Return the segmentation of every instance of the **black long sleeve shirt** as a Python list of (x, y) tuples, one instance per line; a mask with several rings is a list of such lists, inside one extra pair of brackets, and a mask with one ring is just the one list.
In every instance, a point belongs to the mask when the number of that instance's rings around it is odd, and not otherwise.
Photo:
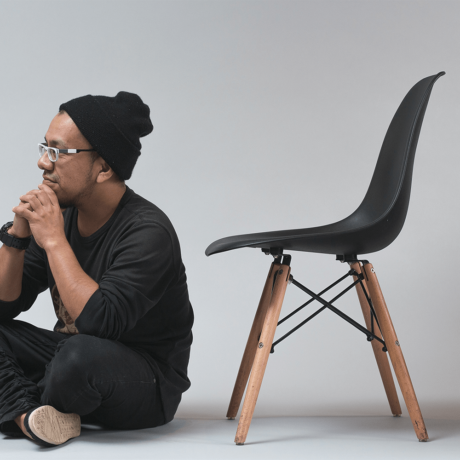
[(173, 226), (167, 217), (158, 207), (136, 194), (128, 187), (113, 215), (101, 228), (89, 237), (81, 237), (77, 225), (78, 210), (70, 207), (64, 212), (65, 232), (68, 241), (85, 273), (98, 283), (99, 287), (88, 301), (75, 323), (68, 314), (58, 292), (45, 252), (32, 240), (25, 254), (21, 297), (11, 302), (0, 302), (0, 319), (10, 319), (29, 309), (35, 301), (38, 294), (49, 288), (58, 320), (53, 330), (71, 334), (80, 333), (118, 341), (143, 354), (152, 367), (158, 378), (166, 422), (173, 418), (183, 392), (190, 387), (187, 371), (192, 340), (193, 311), (189, 300), (184, 266), (182, 262), (179, 242)]

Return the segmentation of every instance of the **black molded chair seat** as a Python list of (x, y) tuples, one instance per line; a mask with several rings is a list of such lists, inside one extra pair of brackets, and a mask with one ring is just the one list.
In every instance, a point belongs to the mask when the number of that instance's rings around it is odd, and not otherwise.
[(354, 214), (345, 219), (332, 224), (304, 229), (276, 231), (238, 235), (220, 239), (211, 244), (206, 250), (206, 256), (244, 247), (263, 248), (281, 248), (287, 250), (343, 255), (350, 255), (365, 254), (375, 252), (387, 246), (398, 235), (393, 235), (389, 232), (380, 232), (376, 234), (381, 238), (368, 240), (364, 238), (377, 227), (380, 222), (368, 223)]
[(417, 143), (424, 115), (434, 83), (445, 72), (441, 72), (436, 75), (425, 78), (416, 84), (408, 93), (400, 105), (387, 131), (370, 185), (364, 200), (355, 212), (348, 217), (336, 223), (317, 227), (294, 230), (285, 230), (232, 236), (215, 241), (205, 250), (206, 256), (244, 247), (263, 248), (277, 248), (300, 251), (342, 255), (366, 254), (378, 251), (391, 244), (401, 231), (406, 217), (409, 202), (414, 159)]

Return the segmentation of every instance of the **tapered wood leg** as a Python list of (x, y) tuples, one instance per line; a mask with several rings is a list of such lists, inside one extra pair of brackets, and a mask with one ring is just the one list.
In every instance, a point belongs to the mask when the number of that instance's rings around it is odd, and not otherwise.
[[(388, 358), (386, 353), (382, 349), (382, 344), (376, 340), (371, 341), (373, 350), (384, 387), (389, 403), (391, 411), (394, 416), (400, 416), (402, 412), (399, 401)], [(359, 300), (361, 306), (367, 329), (372, 331), (372, 320), (374, 323), (374, 333), (375, 335), (379, 334), (379, 329), (375, 320), (371, 318), (369, 305), (361, 286), (359, 283), (356, 287)], [(361, 273), (361, 267), (360, 263), (356, 262), (349, 265), (359, 274)], [(363, 285), (369, 297), (369, 291), (367, 285), (366, 280), (362, 280)], [(354, 281), (356, 281), (358, 277), (354, 276)]]
[(271, 349), (274, 337), (290, 274), (290, 267), (287, 265), (280, 265), (278, 269), (276, 278), (272, 294), (265, 318), (260, 338), (258, 343), (250, 378), (241, 414), (235, 439), (235, 443), (239, 445), (244, 444), (252, 418)]
[(272, 263), (265, 284), (255, 316), (242, 359), (227, 412), (227, 418), (232, 419), (236, 417), (250, 374), (257, 348), (258, 340), (261, 333), (266, 314), (270, 301), (272, 293), (274, 274), (280, 268), (280, 263)]
[(395, 332), (374, 268), (369, 262), (362, 267), (372, 301), (379, 323), (381, 327), (387, 349), (407, 407), (414, 429), (419, 441), (428, 441), (428, 436), (423, 418), (415, 393), (399, 342)]

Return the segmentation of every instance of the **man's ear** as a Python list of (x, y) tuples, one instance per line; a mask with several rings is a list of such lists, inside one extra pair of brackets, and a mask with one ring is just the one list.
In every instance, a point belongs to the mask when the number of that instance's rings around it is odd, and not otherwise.
[(98, 183), (102, 183), (108, 180), (114, 176), (114, 172), (110, 166), (109, 166), (100, 156), (99, 161), (97, 166), (99, 170), (97, 175), (96, 182)]

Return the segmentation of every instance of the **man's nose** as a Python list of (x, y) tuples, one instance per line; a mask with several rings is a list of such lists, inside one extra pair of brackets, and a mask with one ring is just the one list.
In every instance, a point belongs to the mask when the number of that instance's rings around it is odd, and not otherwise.
[(39, 168), (42, 170), (53, 170), (54, 168), (54, 163), (50, 161), (50, 160), (46, 151), (40, 158), (37, 163)]

